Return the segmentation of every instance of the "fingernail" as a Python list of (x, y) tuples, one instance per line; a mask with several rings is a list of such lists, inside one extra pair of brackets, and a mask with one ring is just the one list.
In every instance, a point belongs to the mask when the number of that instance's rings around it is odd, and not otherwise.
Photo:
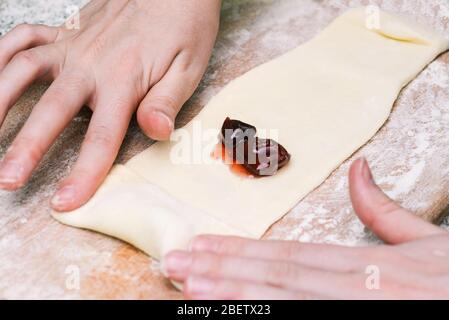
[(190, 277), (192, 278), (188, 278), (187, 282), (186, 289), (191, 295), (201, 295), (208, 294), (212, 293), (215, 287), (215, 283), (213, 280), (202, 277)]
[(367, 182), (373, 184), (374, 184), (374, 182), (372, 174), (367, 161), (365, 158), (362, 158), (362, 167), (361, 171), (363, 179)]
[(168, 115), (161, 111), (154, 111), (154, 114), (160, 119), (165, 122), (166, 125), (169, 130), (172, 131), (174, 127), (174, 124), (170, 117)]
[(171, 276), (183, 272), (188, 269), (192, 262), (191, 254), (184, 252), (173, 252), (168, 254), (163, 261), (163, 274), (167, 276)]
[(62, 208), (67, 205), (73, 202), (75, 198), (75, 188), (72, 186), (65, 186), (56, 193), (51, 200), (52, 207), (53, 206), (57, 208)]
[(0, 165), (0, 184), (6, 184), (4, 185), (14, 184), (18, 183), (21, 179), (24, 172), (24, 170), (23, 166), (19, 163), (15, 161), (6, 161)]

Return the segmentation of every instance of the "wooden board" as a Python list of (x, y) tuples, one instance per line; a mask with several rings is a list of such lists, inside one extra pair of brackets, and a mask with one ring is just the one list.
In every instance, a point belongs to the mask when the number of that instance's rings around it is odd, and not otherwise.
[[(63, 226), (50, 218), (48, 201), (55, 189), (56, 183), (68, 173), (75, 160), (89, 121), (89, 111), (83, 111), (67, 129), (45, 158), (27, 186), (14, 193), (0, 191), (0, 298), (181, 298), (180, 294), (159, 274), (157, 262), (123, 242), (95, 233)], [(304, 199), (265, 235), (269, 238), (338, 243), (355, 245), (376, 243), (376, 239), (366, 232), (353, 213), (348, 196), (347, 172), (350, 162), (363, 154), (370, 160), (376, 179), (391, 196), (427, 220), (438, 222), (442, 219), (449, 197), (449, 54), (444, 54), (403, 91), (388, 122), (372, 140), (347, 161), (322, 185)], [(299, 0), (229, 0), (224, 2), (221, 32), (208, 71), (195, 95), (187, 104), (179, 116), (178, 127), (186, 123), (229, 81), (250, 69), (283, 53), (310, 39), (347, 8), (369, 3), (367, 1), (341, 0), (327, 1)], [(449, 35), (449, 3), (445, 0), (388, 0), (376, 2), (385, 9), (419, 16), (417, 20), (431, 25)], [(4, 153), (45, 88), (37, 86), (32, 88), (11, 111), (4, 126), (0, 130), (0, 155)], [(133, 121), (117, 161), (122, 163), (151, 144)], [(79, 273), (79, 289), (76, 278)]]

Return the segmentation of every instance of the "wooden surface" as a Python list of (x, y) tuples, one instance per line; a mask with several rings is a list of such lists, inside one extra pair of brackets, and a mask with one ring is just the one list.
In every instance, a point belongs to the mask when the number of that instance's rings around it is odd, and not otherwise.
[[(68, 173), (75, 160), (89, 121), (89, 111), (83, 111), (72, 123), (46, 157), (26, 187), (15, 193), (0, 192), (0, 298), (181, 298), (180, 294), (159, 274), (157, 262), (123, 242), (96, 233), (65, 227), (49, 217), (48, 201), (58, 181)], [(350, 162), (363, 154), (370, 160), (376, 179), (389, 194), (405, 206), (428, 220), (440, 221), (449, 201), (449, 56), (445, 53), (404, 90), (396, 104), (390, 120), (371, 141), (346, 162), (321, 186), (302, 201), (267, 233), (266, 237), (271, 238), (356, 245), (376, 243), (376, 239), (367, 232), (354, 215), (348, 196), (347, 172)], [(221, 32), (207, 73), (197, 92), (180, 114), (178, 126), (190, 120), (220, 88), (232, 79), (257, 65), (293, 48), (311, 38), (348, 7), (367, 3), (367, 1), (257, 0), (237, 0), (224, 2)], [(420, 16), (416, 20), (429, 24), (449, 35), (449, 3), (445, 0), (385, 0), (376, 2), (386, 9)], [(4, 153), (45, 88), (33, 87), (10, 113), (5, 124), (0, 130), (0, 155)], [(117, 162), (122, 163), (151, 144), (133, 121)], [(79, 271), (80, 287), (76, 288), (76, 276)]]

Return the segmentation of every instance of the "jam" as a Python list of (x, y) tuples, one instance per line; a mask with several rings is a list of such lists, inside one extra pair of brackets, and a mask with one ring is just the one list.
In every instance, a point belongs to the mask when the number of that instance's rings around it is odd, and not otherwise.
[(255, 177), (245, 169), (242, 165), (235, 162), (227, 155), (224, 145), (220, 142), (221, 143), (217, 144), (211, 155), (213, 159), (220, 159), (225, 163), (230, 165), (230, 170), (236, 175), (241, 177), (250, 178)]
[(266, 176), (271, 176), (275, 174), (290, 161), (291, 156), (283, 146), (277, 142), (271, 139), (266, 139), (258, 138), (256, 127), (238, 120), (233, 120), (228, 117), (224, 122), (221, 131), (220, 138), (222, 146), (221, 150), (217, 148), (214, 152), (214, 157), (220, 157), (225, 161), (231, 163), (231, 168), (239, 174), (244, 174), (245, 170), (248, 175), (259, 177)]

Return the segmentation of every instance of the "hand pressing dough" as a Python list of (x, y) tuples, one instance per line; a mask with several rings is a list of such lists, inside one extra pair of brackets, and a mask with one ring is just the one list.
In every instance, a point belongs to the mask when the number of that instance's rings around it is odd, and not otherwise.
[[(177, 142), (157, 143), (123, 165), (116, 166), (93, 198), (80, 209), (65, 214), (53, 213), (56, 219), (68, 225), (95, 230), (127, 241), (155, 258), (160, 258), (171, 249), (185, 249), (193, 236), (206, 233), (244, 236), (258, 238), (300, 200), (325, 180), (332, 171), (373, 136), (385, 122), (401, 89), (438, 55), (449, 48), (449, 42), (436, 34), (384, 12), (380, 16), (380, 29), (368, 29), (364, 8), (349, 11), (337, 19), (316, 38), (272, 61), (255, 68), (232, 82), (213, 98), (197, 117), (183, 129), (193, 133), (195, 125), (201, 124), (202, 129), (219, 129), (227, 116), (252, 124), (259, 128), (279, 130), (277, 139), (292, 155), (291, 162), (274, 176), (257, 179), (239, 177), (230, 171), (228, 166), (219, 161), (213, 164), (175, 164), (169, 157)], [(209, 154), (213, 147), (209, 141), (198, 142)]]

